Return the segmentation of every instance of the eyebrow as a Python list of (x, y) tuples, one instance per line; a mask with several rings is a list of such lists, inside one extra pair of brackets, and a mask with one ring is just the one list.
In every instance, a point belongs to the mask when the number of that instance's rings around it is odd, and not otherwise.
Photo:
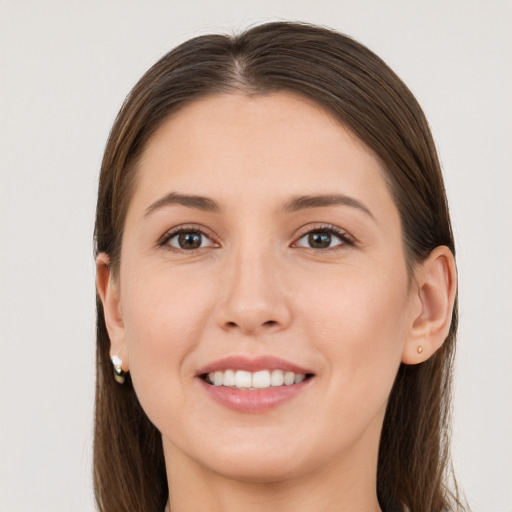
[[(356, 208), (375, 220), (375, 218), (369, 209), (360, 201), (352, 197), (341, 194), (327, 194), (325, 195), (309, 195), (295, 196), (283, 206), (282, 211), (286, 213), (296, 212), (301, 210), (338, 205), (342, 205)], [(150, 205), (145, 212), (144, 217), (146, 217), (156, 210), (166, 206), (178, 204), (190, 208), (198, 209), (202, 211), (217, 213), (221, 212), (221, 208), (219, 204), (211, 198), (195, 195), (182, 194), (174, 192), (170, 192)]]
[(189, 195), (172, 192), (152, 203), (145, 211), (144, 217), (146, 217), (156, 210), (166, 206), (178, 204), (186, 207), (198, 209), (202, 211), (219, 213), (221, 209), (217, 202), (209, 198), (196, 195)]
[(311, 196), (306, 195), (293, 197), (283, 208), (283, 212), (294, 212), (305, 209), (331, 206), (336, 205), (342, 205), (355, 208), (363, 212), (374, 220), (375, 218), (370, 210), (360, 201), (352, 197), (341, 194), (330, 194), (326, 195), (315, 195)]

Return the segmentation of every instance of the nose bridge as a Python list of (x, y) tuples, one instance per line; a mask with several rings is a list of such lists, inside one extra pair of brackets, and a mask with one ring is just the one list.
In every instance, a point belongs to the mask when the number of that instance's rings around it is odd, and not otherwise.
[(268, 237), (257, 240), (250, 236), (246, 236), (233, 245), (230, 256), (226, 258), (222, 281), (221, 285), (224, 289), (223, 299), (219, 305), (219, 311), (218, 320), (221, 327), (230, 330), (239, 330), (246, 334), (259, 334), (272, 330), (278, 330), (285, 327), (289, 323), (290, 313), (285, 292), (282, 286), (282, 280), (279, 275), (279, 260), (277, 252)]

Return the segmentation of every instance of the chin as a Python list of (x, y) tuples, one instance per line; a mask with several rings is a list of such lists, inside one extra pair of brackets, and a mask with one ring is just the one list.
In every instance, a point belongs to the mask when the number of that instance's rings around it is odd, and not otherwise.
[(260, 454), (258, 457), (250, 458), (245, 457), (241, 460), (231, 458), (224, 463), (217, 461), (211, 469), (216, 473), (228, 479), (246, 483), (277, 483), (293, 479), (309, 472), (311, 468), (307, 466), (301, 469), (301, 463), (296, 460), (290, 460), (276, 459), (276, 457), (268, 458)]
[(297, 478), (302, 475), (310, 473), (315, 466), (321, 465), (324, 458), (320, 453), (321, 447), (317, 452), (304, 450), (304, 444), (298, 439), (286, 439), (280, 438), (273, 441), (264, 436), (252, 442), (234, 441), (230, 444), (220, 443), (213, 447), (204, 447), (197, 461), (209, 470), (223, 477), (241, 482), (252, 483), (276, 483)]

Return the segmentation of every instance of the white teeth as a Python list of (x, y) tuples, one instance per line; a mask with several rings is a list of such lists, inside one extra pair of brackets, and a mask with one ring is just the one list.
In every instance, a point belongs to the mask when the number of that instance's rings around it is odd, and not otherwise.
[(270, 387), (287, 386), (300, 383), (306, 378), (306, 374), (296, 374), (293, 372), (285, 372), (279, 369), (271, 371), (269, 370), (263, 370), (252, 373), (247, 371), (239, 370), (235, 371), (230, 369), (225, 371), (216, 371), (208, 374), (208, 379), (210, 383), (216, 386), (235, 387), (241, 389), (265, 389)]
[(295, 383), (295, 376), (294, 372), (286, 372), (284, 375), (284, 384), (287, 385), (291, 385)]
[(296, 374), (295, 376), (294, 383), (297, 384), (301, 382), (305, 379), (305, 375), (303, 374)]
[(236, 382), (235, 377), (235, 372), (232, 370), (227, 370), (224, 372), (223, 385), (226, 386), (235, 386)]
[(255, 372), (252, 376), (252, 387), (260, 389), (270, 387), (271, 383), (271, 379), (269, 371), (264, 370), (264, 371)]
[(282, 386), (284, 383), (284, 372), (281, 370), (273, 370), (271, 376), (271, 386)]
[(235, 372), (235, 386), (238, 388), (250, 388), (252, 385), (252, 377), (251, 372), (239, 370)]
[(223, 372), (221, 371), (217, 371), (215, 372), (214, 373), (214, 385), (219, 386), (223, 385)]

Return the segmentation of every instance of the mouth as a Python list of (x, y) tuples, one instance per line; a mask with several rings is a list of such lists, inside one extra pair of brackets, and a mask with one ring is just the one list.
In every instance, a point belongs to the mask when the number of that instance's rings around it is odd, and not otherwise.
[(271, 356), (262, 356), (255, 358), (250, 358), (235, 355), (219, 360), (204, 367), (196, 374), (204, 390), (217, 403), (232, 410), (243, 413), (262, 413), (281, 405), (306, 392), (314, 380), (315, 375), (312, 371), (285, 360)]
[(200, 378), (210, 385), (220, 387), (226, 387), (239, 390), (250, 391), (269, 389), (298, 384), (313, 377), (313, 373), (301, 373), (279, 369), (267, 369), (254, 372), (243, 370), (228, 369), (223, 371), (219, 370), (201, 374)]

